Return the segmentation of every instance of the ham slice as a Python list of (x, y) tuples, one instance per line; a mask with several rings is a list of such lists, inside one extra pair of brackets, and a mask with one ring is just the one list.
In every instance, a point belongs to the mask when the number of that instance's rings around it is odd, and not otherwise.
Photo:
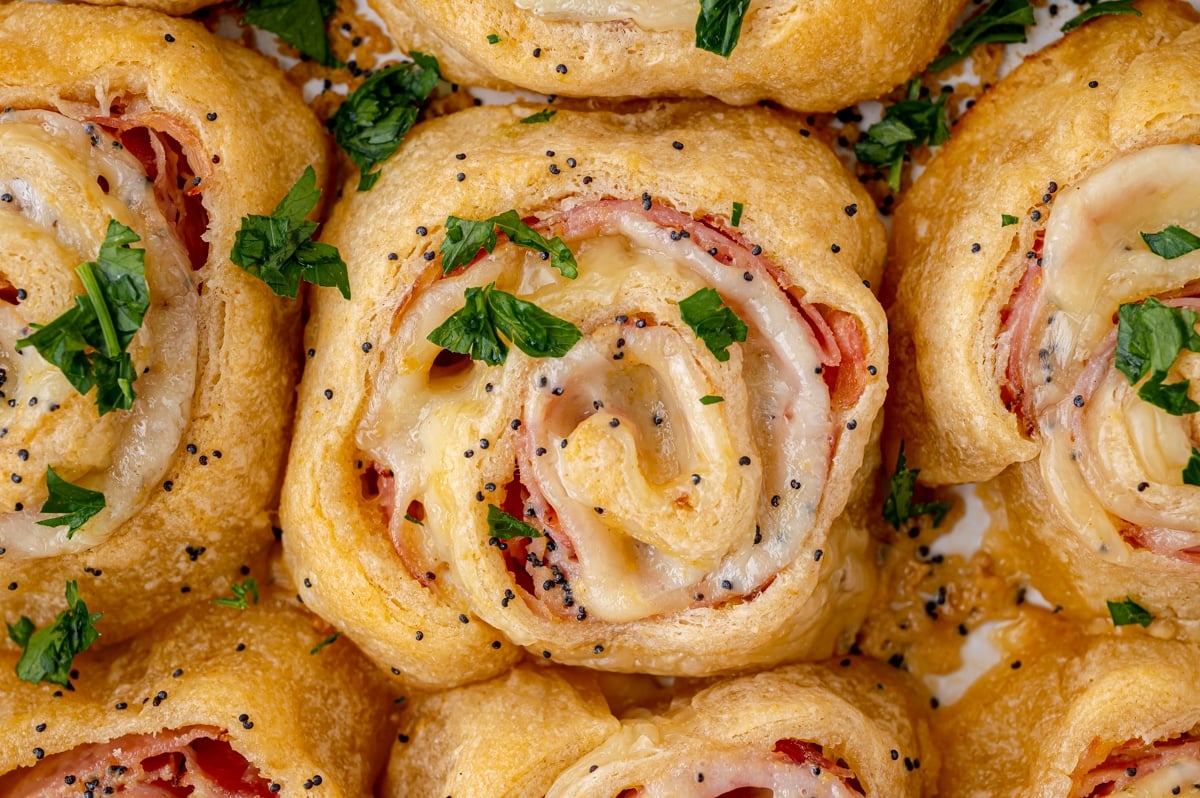
[(1184, 735), (1176, 739), (1148, 743), (1138, 740), (1129, 741), (1110, 752), (1104, 762), (1077, 779), (1077, 785), (1070, 798), (1100, 798), (1118, 793), (1129, 786), (1174, 762), (1184, 759), (1200, 760), (1200, 739)]
[(106, 742), (81, 745), (71, 750), (48, 756), (34, 767), (17, 770), (0, 780), (0, 798), (55, 798), (63, 794), (64, 785), (81, 793), (86, 789), (98, 795), (114, 793), (131, 798), (179, 798), (196, 795), (212, 798), (270, 798), (270, 783), (229, 744), (223, 731), (212, 727), (196, 726), (178, 730), (168, 730), (152, 735), (129, 735)]

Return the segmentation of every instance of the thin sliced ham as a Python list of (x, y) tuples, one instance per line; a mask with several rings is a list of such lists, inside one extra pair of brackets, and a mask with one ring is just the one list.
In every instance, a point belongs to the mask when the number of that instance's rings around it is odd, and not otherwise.
[(1075, 789), (1069, 798), (1098, 798), (1115, 794), (1174, 762), (1184, 759), (1200, 760), (1200, 739), (1184, 735), (1175, 739), (1148, 743), (1138, 740), (1129, 741), (1111, 751), (1103, 763), (1079, 777)]

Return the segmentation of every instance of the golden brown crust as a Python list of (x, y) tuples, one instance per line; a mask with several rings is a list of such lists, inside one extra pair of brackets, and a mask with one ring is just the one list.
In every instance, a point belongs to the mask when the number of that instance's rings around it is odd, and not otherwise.
[[(147, 734), (206, 725), (225, 731), (228, 740), (265, 778), (282, 786), (282, 795), (303, 794), (305, 782), (320, 774), (324, 794), (346, 797), (368, 795), (384, 761), (391, 728), (388, 713), (392, 703), (376, 671), (348, 640), (340, 640), (313, 654), (309, 653), (326, 635), (314, 627), (312, 618), (275, 592), (265, 590), (258, 604), (243, 610), (204, 603), (173, 615), (119, 649), (86, 652), (75, 659), (74, 689), (65, 693), (50, 684), (34, 685), (18, 681), (14, 673), (16, 654), (0, 653), (0, 715), (0, 773), (37, 766), (37, 749), (48, 757), (86, 743), (101, 743), (131, 734)], [(99, 619), (97, 629), (105, 634), (107, 617)], [(244, 714), (250, 725), (237, 719)]]
[[(1138, 4), (1143, 14), (1101, 17), (1033, 56), (987, 94), (956, 126), (951, 140), (914, 185), (897, 210), (886, 293), (895, 297), (889, 309), (897, 368), (888, 416), (896, 436), (905, 439), (908, 461), (930, 485), (990, 479), (1011, 463), (1029, 460), (1038, 454), (1038, 444), (1026, 437), (1000, 396), (1006, 360), (996, 347), (1002, 313), (1022, 277), (1035, 226), (1029, 220), (1030, 209), (1041, 206), (1052, 182), (1064, 187), (1124, 153), (1161, 143), (1196, 139), (1194, 94), (1163, 89), (1193, 81), (1197, 72), (1195, 34), (1198, 15), (1187, 3), (1159, 0)], [(1002, 226), (1002, 213), (1022, 218), (1020, 226)]]
[[(612, 796), (633, 788), (680, 773), (691, 783), (695, 769), (714, 768), (706, 774), (710, 784), (721, 778), (719, 762), (743, 772), (739, 786), (752, 786), (766, 774), (741, 764), (769, 756), (779, 739), (818, 744), (830, 762), (843, 761), (871, 798), (913, 798), (930, 793), (938, 768), (925, 714), (913, 683), (891, 668), (853, 657), (837, 663), (788, 666), (752, 676), (720, 681), (691, 694), (684, 686), (672, 706), (659, 714), (639, 710), (619, 720), (608, 711), (589, 673), (521, 665), (505, 677), (415, 701), (401, 726), (402, 738), (394, 747), (382, 793), (389, 796)], [(492, 705), (505, 711), (505, 725), (479, 724), (477, 719)], [(443, 755), (446, 750), (462, 752), (452, 763)], [(731, 753), (738, 763), (721, 759)]]
[[(95, 609), (107, 612), (109, 643), (130, 635), (167, 609), (224, 591), (243, 565), (261, 557), (271, 540), (271, 513), (281, 478), (297, 363), (298, 304), (274, 297), (262, 283), (234, 266), (227, 258), (243, 214), (270, 212), (309, 163), (317, 169), (320, 184), (327, 178), (327, 138), (297, 93), (266, 60), (191, 23), (142, 10), (16, 3), (0, 8), (0, 105), (17, 109), (50, 109), (78, 118), (120, 110), (165, 119), (203, 178), (201, 194), (208, 216), (208, 261), (193, 275), (199, 287), (197, 387), (191, 399), (191, 417), (162, 481), (148, 487), (143, 508), (105, 543), (90, 550), (37, 561), (0, 561), (0, 580), (12, 586), (0, 596), (0, 615), (11, 620), (24, 613), (42, 624), (54, 615), (50, 609), (66, 579), (78, 579)], [(11, 456), (21, 442), (3, 441)]]
[[(861, 277), (875, 277), (883, 232), (869, 213), (847, 213), (846, 206), (871, 207), (865, 194), (823, 146), (800, 137), (782, 117), (759, 109), (731, 113), (708, 103), (651, 105), (640, 114), (558, 112), (547, 124), (520, 124), (537, 106), (479, 108), (427, 123), (409, 135), (399, 155), (384, 166), (380, 183), (367, 194), (345, 193), (323, 236), (339, 247), (351, 270), (352, 301), (319, 297), (306, 335), (315, 353), (302, 386), (296, 437), (281, 509), (286, 556), (294, 573), (314, 585), (303, 593), (307, 604), (353, 636), (380, 665), (400, 668), (418, 684), (443, 685), (485, 678), (513, 662), (518, 644), (561, 661), (617, 670), (696, 674), (731, 671), (803, 656), (828, 656), (839, 636), (857, 624), (869, 568), (863, 561), (866, 532), (838, 516), (874, 464), (873, 423), (884, 386), (885, 321)], [(689, 216), (727, 218), (733, 200), (745, 203), (739, 234), (756, 243), (799, 285), (806, 300), (852, 313), (862, 332), (866, 363), (877, 366), (857, 404), (834, 415), (837, 444), (814, 532), (794, 561), (751, 601), (689, 609), (640, 622), (567, 621), (536, 612), (521, 599), (503, 601), (506, 589), (523, 592), (489, 545), (479, 505), (470, 504), (470, 528), (454, 531), (455, 561), (426, 588), (404, 572), (376, 503), (363, 501), (361, 453), (355, 441), (400, 308), (415, 284), (427, 285), (437, 267), (422, 257), (442, 244), (446, 216), (480, 219), (514, 208), (522, 214), (605, 198), (635, 199), (645, 194)], [(506, 417), (486, 456), (498, 458), (510, 426)], [(471, 498), (481, 485), (451, 484), (453, 495)], [(728, 649), (730, 634), (740, 640), (737, 652)], [(774, 174), (774, 184), (759, 179), (764, 169)]]
[[(739, 106), (767, 98), (797, 110), (834, 111), (861, 99), (879, 96), (925, 66), (938, 53), (963, 0), (870, 0), (866, 2), (770, 0), (755, 4), (747, 15), (738, 44), (729, 59), (696, 48), (694, 30), (647, 31), (628, 21), (580, 23), (545, 19), (506, 0), (474, 0), (452, 4), (434, 0), (375, 0), (371, 4), (385, 21), (392, 36), (404, 50), (414, 49), (438, 56), (445, 75), (458, 82), (494, 88), (523, 88), (555, 95), (621, 97), (663, 95), (710, 95)], [(500, 37), (496, 44), (489, 43), (489, 35)]]
[(1193, 645), (1150, 638), (1144, 635), (1086, 636), (1066, 623), (1027, 618), (1005, 634), (1025, 641), (1025, 645), (979, 680), (956, 705), (941, 708), (935, 717), (934, 735), (944, 756), (938, 795), (948, 798), (1068, 798), (1072, 793), (1073, 775), (1101, 763), (1112, 749), (1132, 740), (1159, 741), (1193, 730), (1200, 721), (1200, 696), (1194, 688), (1200, 678), (1200, 652)]

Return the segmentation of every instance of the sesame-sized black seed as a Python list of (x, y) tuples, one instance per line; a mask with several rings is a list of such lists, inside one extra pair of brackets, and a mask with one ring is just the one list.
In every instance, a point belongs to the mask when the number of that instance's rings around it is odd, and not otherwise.
[(557, 164), (551, 163), (548, 168), (548, 170), (551, 174), (556, 175), (560, 174), (561, 171)]
[(399, 259), (398, 253), (390, 252), (387, 256), (387, 260), (391, 261), (395, 261)]
[(743, 466), (747, 466), (751, 464), (751, 457), (743, 455), (738, 460), (739, 465)]
[(818, 549), (814, 551), (814, 561), (820, 561), (823, 556), (823, 549)]
[(722, 589), (731, 590), (733, 586), (731, 580), (722, 580), (721, 585)]
[(1099, 84), (1097, 80), (1092, 80), (1087, 83), (1089, 88), (1097, 88)]
[(568, 70), (565, 64), (561, 63), (555, 66), (556, 71), (560, 74), (566, 74)]
[(1058, 184), (1054, 181), (1050, 181), (1047, 188), (1048, 192), (1052, 194), (1057, 192), (1058, 188)]
[(8, 586), (8, 591), (13, 591), (17, 590), (18, 586), (18, 582), (11, 582)]
[(463, 456), (468, 459), (474, 457), (474, 450), (470, 449), (464, 450)]
[(971, 245), (971, 253), (977, 253), (981, 251), (981, 243), (976, 242)]
[(873, 365), (869, 365), (867, 368), (868, 373), (872, 376), (875, 376), (877, 373), (877, 368)]
[(761, 246), (757, 245), (752, 246), (751, 251), (751, 255), (757, 256), (761, 254), (763, 250), (762, 250)]
[(1030, 216), (1032, 220), (1036, 222), (1040, 220), (1041, 216), (1041, 212), (1036, 209), (1031, 212)]
[(423, 640), (424, 634), (423, 636), (423, 632), (418, 630), (415, 634), (415, 638), (418, 642), (419, 641)]
[(459, 614), (458, 619), (460, 623), (465, 624), (469, 623), (469, 619), (467, 615), (463, 614)]
[(1138, 484), (1137, 487), (1138, 492), (1143, 492), (1149, 487), (1149, 483), (1143, 481)]
[(857, 426), (857, 421), (854, 419), (850, 419), (846, 424), (846, 429), (853, 431)]
[(542, 52), (542, 48), (538, 47), (533, 49), (532, 54), (533, 58), (540, 58)]
[(492, 648), (497, 650), (501, 648), (502, 646), (501, 642), (497, 640), (491, 642), (491, 648)]
[(560, 446), (561, 450), (566, 448), (568, 444), (568, 440), (565, 438), (560, 441)]
[(546, 650), (543, 650), (542, 653), (543, 658), (548, 659), (550, 659), (552, 655), (550, 651)]
[(152, 703), (155, 707), (159, 706), (167, 697), (168, 695), (166, 691), (159, 691), (155, 696)]
[(39, 747), (35, 747), (32, 752), (35, 759), (41, 760), (44, 756), (44, 750)]
[(581, 622), (587, 619), (587, 612), (586, 607), (580, 606), (577, 611), (576, 615), (576, 619)]
[(208, 121), (214, 121), (218, 118), (218, 114), (215, 112), (209, 112), (205, 115)]
[(457, 172), (455, 176), (457, 182), (461, 182), (465, 181), (466, 177), (465, 173), (461, 172)]
[(858, 207), (856, 203), (852, 203), (852, 204), (845, 206), (844, 211), (847, 216), (851, 217), (855, 216), (858, 211)]
[(751, 282), (754, 278), (751, 272), (747, 271), (743, 273), (743, 279), (747, 282)]
[(427, 261), (431, 261), (435, 259), (436, 254), (433, 250), (423, 253), (422, 257)]
[(672, 142), (673, 149), (680, 150), (684, 149), (684, 144), (677, 140)]
[(778, 507), (780, 503), (780, 495), (773, 495), (770, 500), (771, 506), (774, 507)]

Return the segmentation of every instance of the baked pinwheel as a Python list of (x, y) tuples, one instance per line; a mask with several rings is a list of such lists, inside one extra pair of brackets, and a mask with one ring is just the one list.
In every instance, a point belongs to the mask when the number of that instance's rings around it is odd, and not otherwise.
[(1195, 124), (1200, 103), (1191, 93), (1162, 90), (1200, 80), (1200, 17), (1187, 3), (1145, 2), (1140, 14), (1097, 18), (1014, 72), (973, 110), (897, 212), (894, 252), (899, 278), (892, 318), (898, 358), (915, 357), (917, 367), (901, 374), (893, 394), (897, 426), (909, 459), (932, 484), (996, 477), (1008, 501), (1013, 558), (1052, 602), (1092, 615), (1107, 616), (1106, 603), (1132, 597), (1158, 615), (1200, 619), (1200, 488), (1200, 404), (1188, 378), (1197, 372), (1196, 290), (1200, 280), (1200, 128)]
[(353, 300), (318, 298), (307, 332), (310, 353), (281, 509), (285, 554), (307, 605), (353, 637), (377, 661), (426, 686), (460, 683), (498, 673), (526, 648), (538, 657), (610, 670), (695, 675), (738, 670), (800, 657), (828, 656), (860, 620), (873, 571), (866, 559), (866, 531), (845, 514), (876, 461), (873, 429), (885, 389), (886, 331), (881, 309), (865, 282), (877, 275), (883, 235), (866, 196), (825, 147), (799, 135), (786, 118), (758, 109), (731, 115), (718, 106), (683, 102), (630, 114), (553, 112), (522, 105), (473, 109), (419, 126), (370, 192), (345, 195), (323, 233), (348, 262)]
[(23, 614), (44, 623), (66, 579), (76, 579), (109, 621), (106, 642), (121, 640), (173, 606), (221, 591), (272, 542), (271, 514), (281, 479), (297, 364), (298, 311), (229, 261), (229, 255), (242, 215), (269, 212), (310, 163), (324, 176), (327, 144), (319, 124), (275, 67), (196, 24), (138, 10), (14, 3), (0, 8), (0, 343), (0, 583), (0, 617), (10, 621)]
[[(246, 798), (309, 793), (350, 798), (368, 795), (385, 761), (391, 728), (388, 712), (392, 704), (376, 669), (347, 641), (330, 641), (291, 600), (257, 587), (242, 596), (241, 607), (200, 604), (169, 617), (122, 648), (83, 653), (74, 659), (68, 691), (20, 682), (14, 672), (15, 654), (0, 653), (0, 795), (33, 798), (68, 795), (211, 796)], [(102, 637), (106, 633), (107, 615), (94, 622)]]
[(1200, 712), (1196, 683), (1200, 676), (1200, 650), (1193, 644), (1136, 636), (1086, 636), (1068, 624), (1027, 619), (1009, 634), (1027, 642), (983, 677), (956, 704), (938, 710), (933, 731), (943, 758), (938, 795), (947, 798), (1099, 798), (1103, 796), (1187, 796), (1200, 794)]
[[(619, 719), (589, 673), (521, 665), (504, 677), (413, 701), (402, 721), (381, 796), (546, 796), (550, 798), (753, 795), (808, 796), (815, 798), (916, 798), (930, 793), (938, 770), (924, 711), (911, 682), (895, 670), (857, 657), (838, 662), (798, 665), (717, 683), (699, 691), (681, 686), (669, 709), (635, 708)], [(496, 757), (495, 751), (550, 728), (557, 732), (527, 756)], [(479, 717), (504, 715), (506, 724), (480, 724)]]
[(466, 84), (498, 88), (521, 88), (568, 97), (630, 97), (660, 95), (711, 95), (731, 104), (746, 104), (766, 99), (805, 111), (835, 111), (858, 100), (880, 96), (924, 67), (938, 52), (965, 0), (872, 0), (850, 3), (839, 0), (811, 0), (802, 4), (772, 0), (698, 4), (690, 0), (658, 0), (654, 2), (579, 0), (472, 0), (450, 4), (440, 0), (370, 0), (401, 47), (435, 54), (449, 78)]

